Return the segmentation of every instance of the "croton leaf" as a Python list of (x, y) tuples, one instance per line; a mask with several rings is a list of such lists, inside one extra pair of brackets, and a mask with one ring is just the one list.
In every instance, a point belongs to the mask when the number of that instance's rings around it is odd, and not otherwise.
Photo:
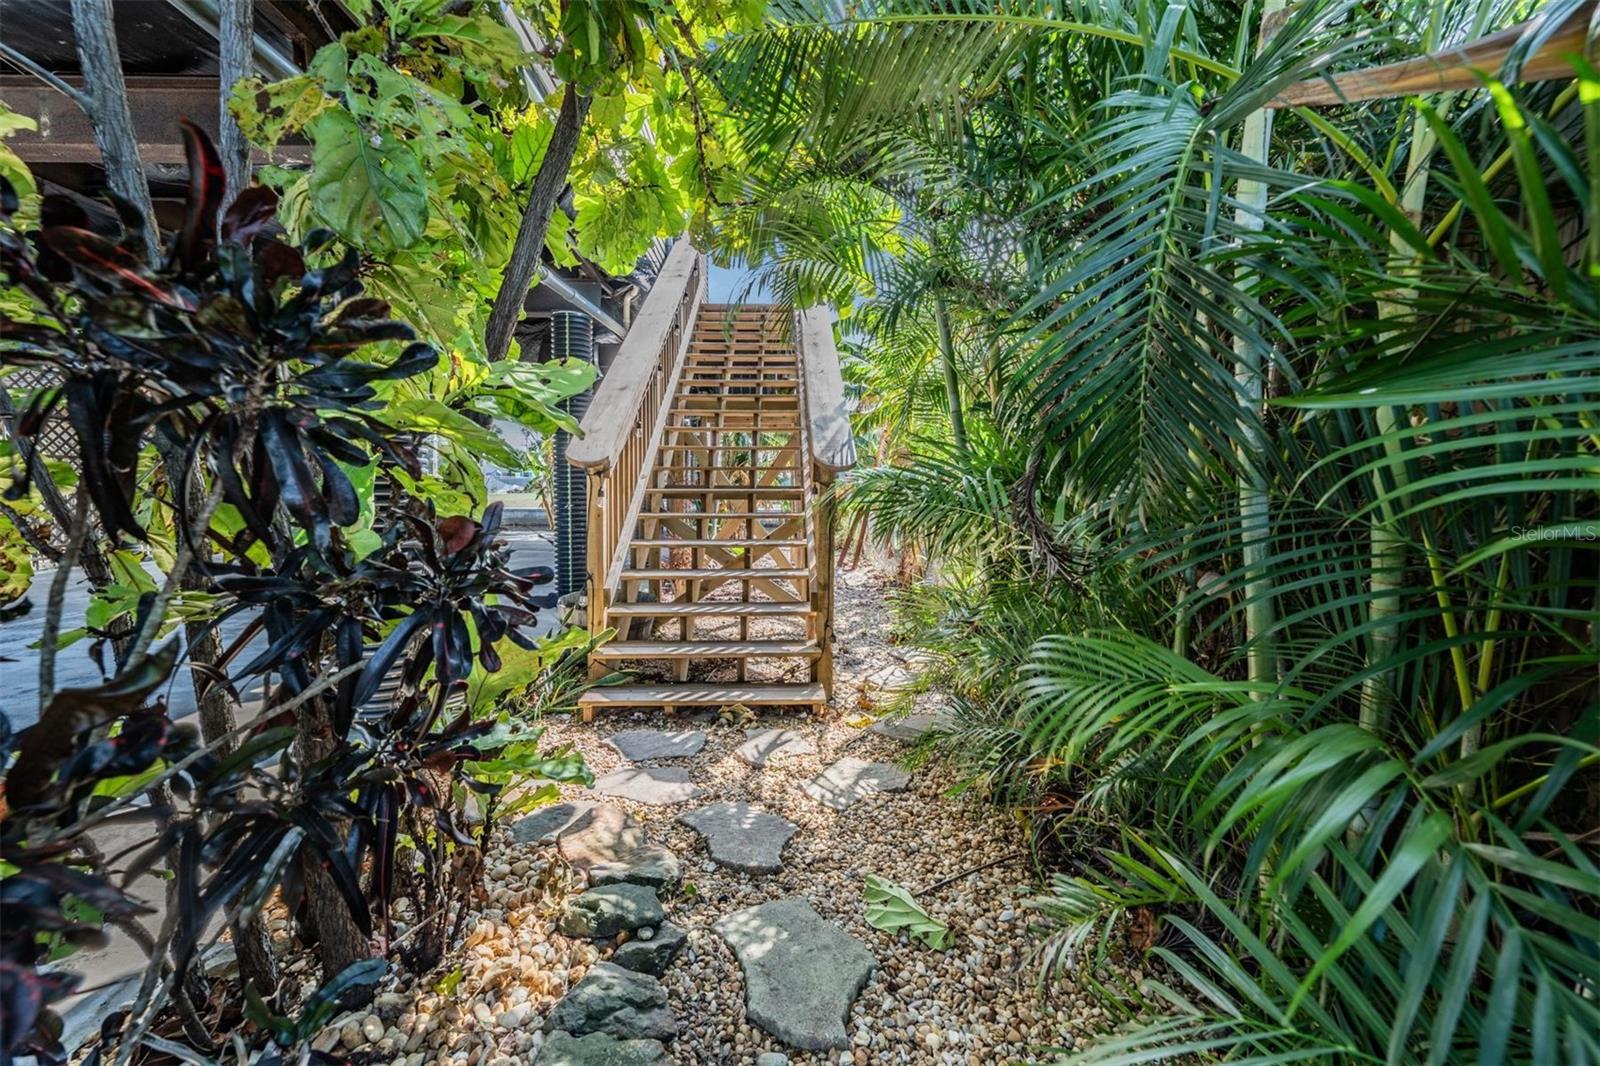
[(39, 236), (45, 246), (76, 270), (89, 277), (123, 291), (134, 291), (167, 306), (191, 311), (195, 306), (189, 297), (172, 287), (145, 276), (145, 265), (136, 255), (120, 245), (86, 229), (73, 226), (52, 226), (43, 230)]
[(178, 645), (176, 637), (121, 674), (95, 687), (64, 689), (55, 693), (37, 722), (22, 734), (18, 757), (6, 778), (6, 799), (12, 808), (24, 808), (43, 796), (57, 767), (72, 754), (77, 739), (84, 730), (94, 728), (143, 708), (147, 699), (169, 676), (177, 660)]
[(187, 273), (198, 270), (215, 241), (218, 217), (225, 194), (226, 176), (219, 155), (208, 137), (187, 119), (180, 119), (190, 179), (185, 218), (175, 246), (176, 263)]

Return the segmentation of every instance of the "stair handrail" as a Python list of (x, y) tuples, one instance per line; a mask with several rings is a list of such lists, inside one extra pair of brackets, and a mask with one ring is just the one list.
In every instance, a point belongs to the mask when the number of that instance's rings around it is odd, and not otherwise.
[(803, 500), (810, 530), (810, 597), (815, 626), (813, 634), (818, 643), (817, 677), (830, 699), (833, 692), (834, 535), (836, 520), (836, 501), (831, 485), (836, 475), (854, 467), (858, 458), (834, 339), (831, 309), (823, 304), (795, 312), (793, 325), (806, 449), (802, 465)]
[(796, 346), (805, 398), (810, 458), (824, 482), (856, 465), (857, 455), (834, 338), (831, 310), (824, 304), (797, 311), (795, 318)]
[(629, 536), (645, 496), (646, 469), (660, 441), (699, 310), (705, 298), (706, 269), (703, 255), (682, 237), (673, 246), (594, 395), (581, 425), (582, 436), (568, 446), (568, 461), (587, 472), (587, 614), (591, 633), (604, 629), (608, 596), (619, 586)]

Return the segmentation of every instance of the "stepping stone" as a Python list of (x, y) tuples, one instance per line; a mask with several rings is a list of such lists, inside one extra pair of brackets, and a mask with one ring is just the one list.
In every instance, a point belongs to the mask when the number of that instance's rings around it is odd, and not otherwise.
[(870, 762), (854, 757), (847, 757), (837, 761), (816, 778), (802, 786), (805, 792), (818, 802), (835, 810), (844, 810), (860, 799), (876, 793), (902, 791), (909, 785), (911, 774), (892, 763)]
[(682, 877), (677, 857), (666, 847), (646, 842), (643, 827), (630, 815), (616, 807), (592, 803), (564, 803), (548, 807), (518, 822), (512, 829), (513, 838), (525, 843), (558, 843), (562, 855), (573, 868), (587, 873), (593, 886), (627, 882), (661, 888), (675, 883)]
[(674, 1066), (675, 1061), (659, 1040), (643, 1039), (620, 1040), (603, 1033), (593, 1033), (579, 1037), (564, 1031), (555, 1031), (550, 1033), (534, 1060), (535, 1066)]
[(635, 761), (655, 759), (692, 757), (702, 749), (706, 740), (706, 733), (698, 731), (669, 731), (646, 729), (621, 731), (607, 739), (625, 758)]
[(595, 886), (622, 883), (632, 883), (659, 889), (675, 884), (681, 879), (681, 866), (676, 856), (670, 849), (658, 844), (645, 844), (611, 861), (594, 864), (588, 868), (589, 883)]
[(558, 930), (565, 935), (604, 940), (621, 932), (660, 925), (664, 919), (664, 912), (654, 890), (646, 886), (634, 884), (613, 884), (590, 889), (568, 901), (559, 921)]
[(688, 769), (680, 767), (631, 767), (612, 772), (596, 779), (592, 789), (597, 793), (651, 805), (670, 805), (685, 802), (701, 795), (701, 790), (689, 781)]
[(947, 710), (936, 712), (923, 712), (902, 716), (886, 717), (879, 720), (868, 728), (871, 732), (904, 742), (915, 742), (931, 729), (948, 729), (953, 723), (953, 717)]
[(815, 753), (815, 745), (805, 734), (798, 731), (770, 728), (746, 729), (747, 741), (736, 750), (736, 755), (752, 767), (762, 768), (771, 760), (787, 757)]
[(658, 977), (662, 976), (687, 943), (687, 935), (684, 929), (665, 921), (648, 940), (644, 937), (645, 929), (639, 930), (635, 938), (621, 945), (614, 951), (611, 962), (624, 968)]
[(711, 857), (718, 864), (748, 873), (775, 873), (782, 867), (781, 853), (785, 844), (797, 831), (797, 827), (781, 817), (742, 802), (718, 802), (680, 816), (678, 820), (691, 827), (705, 838)]
[(576, 824), (581, 818), (602, 805), (590, 802), (575, 801), (555, 804), (541, 808), (534, 813), (517, 821), (511, 828), (512, 839), (518, 843), (533, 844), (554, 844), (562, 832)]
[(543, 1025), (547, 1033), (559, 1031), (580, 1036), (599, 1032), (623, 1041), (646, 1040), (659, 1041), (674, 1038), (678, 1028), (677, 1021), (669, 1006), (667, 991), (654, 977), (628, 970), (608, 962), (598, 962), (584, 976), (553, 1009)]
[(745, 978), (747, 1016), (761, 1028), (793, 1047), (814, 1051), (848, 1048), (850, 1040), (845, 1028), (851, 1004), (865, 986), (878, 962), (864, 945), (818, 915), (805, 898), (793, 897), (766, 903), (724, 916), (713, 926), (738, 957)]

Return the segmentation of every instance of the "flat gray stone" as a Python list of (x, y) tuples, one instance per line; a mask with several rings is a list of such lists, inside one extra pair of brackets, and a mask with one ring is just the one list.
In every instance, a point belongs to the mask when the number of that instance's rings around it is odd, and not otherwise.
[(815, 753), (815, 745), (805, 734), (798, 731), (772, 728), (754, 728), (746, 730), (747, 741), (736, 750), (736, 754), (740, 759), (753, 767), (762, 768), (771, 760), (787, 757)]
[(661, 926), (652, 930), (649, 940), (644, 937), (645, 930), (641, 929), (636, 937), (618, 947), (613, 953), (611, 962), (624, 968), (658, 977), (662, 976), (687, 943), (687, 935), (684, 929), (665, 921)]
[(547, 807), (517, 822), (511, 829), (513, 839), (522, 843), (544, 844), (557, 843), (562, 856), (576, 869), (586, 872), (597, 865), (621, 862), (647, 845), (643, 827), (627, 813), (618, 807), (589, 802), (568, 802)]
[(674, 1066), (675, 1061), (659, 1040), (643, 1039), (621, 1040), (603, 1033), (593, 1033), (578, 1037), (562, 1030), (550, 1033), (534, 1060), (535, 1066)]
[(850, 1045), (846, 1027), (851, 1004), (865, 986), (878, 962), (864, 945), (818, 915), (806, 899), (793, 896), (725, 915), (714, 927), (738, 957), (745, 978), (747, 1015), (761, 1028), (793, 1047), (815, 1051), (844, 1048)]
[(915, 713), (903, 716), (886, 717), (878, 720), (869, 728), (871, 732), (907, 743), (915, 742), (931, 730), (938, 729), (942, 730), (949, 729), (953, 722), (953, 716), (947, 711)]
[(543, 844), (555, 843), (562, 832), (575, 824), (589, 812), (601, 805), (591, 802), (575, 801), (559, 803), (544, 807), (516, 822), (511, 828), (512, 839), (520, 843)]
[(836, 762), (811, 781), (802, 786), (806, 793), (818, 802), (836, 810), (844, 810), (859, 800), (875, 793), (901, 791), (909, 784), (911, 775), (903, 769), (890, 763), (868, 761), (853, 757), (846, 757)]
[(587, 870), (591, 885), (626, 883), (640, 884), (659, 889), (675, 884), (681, 879), (681, 866), (676, 856), (670, 849), (658, 844), (645, 844), (620, 856), (616, 860), (594, 864)]
[(643, 827), (621, 808), (601, 804), (576, 802), (554, 805), (519, 821), (512, 829), (513, 837), (521, 842), (545, 844), (557, 842), (563, 857), (576, 869), (589, 875), (590, 884), (636, 883), (659, 889), (675, 883), (682, 877), (677, 857), (663, 846), (646, 842)]
[(669, 1040), (677, 1033), (677, 1021), (668, 1004), (667, 991), (654, 977), (628, 970), (608, 962), (598, 962), (584, 976), (553, 1009), (543, 1025), (547, 1033), (561, 1031), (578, 1036), (599, 1032), (621, 1040)]
[(721, 865), (749, 873), (775, 873), (782, 867), (781, 853), (785, 844), (797, 831), (797, 827), (783, 818), (746, 803), (723, 801), (681, 815), (678, 820), (694, 829), (705, 839), (712, 859)]
[(595, 780), (593, 790), (599, 794), (631, 800), (649, 805), (670, 805), (685, 802), (701, 795), (701, 790), (690, 782), (688, 769), (680, 767), (628, 767), (605, 775)]
[(657, 926), (664, 920), (664, 913), (654, 889), (641, 885), (623, 883), (592, 888), (568, 901), (558, 923), (559, 932), (569, 936), (604, 940), (621, 932)]
[(655, 759), (692, 757), (702, 749), (706, 740), (705, 732), (684, 730), (670, 731), (647, 729), (636, 729), (619, 732), (608, 738), (608, 742), (626, 758), (636, 761)]

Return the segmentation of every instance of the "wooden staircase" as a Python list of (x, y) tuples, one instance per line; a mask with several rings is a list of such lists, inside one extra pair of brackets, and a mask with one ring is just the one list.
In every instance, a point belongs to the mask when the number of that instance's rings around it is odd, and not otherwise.
[(820, 307), (788, 317), (772, 306), (713, 306), (703, 302), (704, 261), (686, 241), (678, 241), (596, 394), (568, 458), (589, 472), (588, 616), (591, 632), (615, 631), (590, 657), (594, 677), (621, 667), (640, 675), (639, 683), (596, 687), (580, 699), (586, 719), (599, 707), (821, 706), (831, 695), (833, 505), (826, 486), (855, 460), (832, 337), (831, 317)]

